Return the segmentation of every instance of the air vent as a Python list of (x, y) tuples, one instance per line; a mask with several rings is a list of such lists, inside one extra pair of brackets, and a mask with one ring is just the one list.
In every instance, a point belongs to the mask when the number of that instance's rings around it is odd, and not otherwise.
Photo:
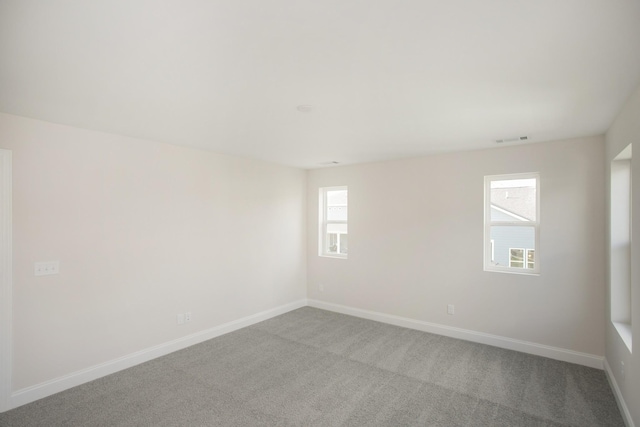
[(495, 141), (495, 142), (499, 144), (502, 143), (508, 143), (515, 142), (524, 141), (528, 140), (528, 136), (521, 136), (519, 137), (509, 138), (503, 139), (499, 139)]
[(313, 110), (313, 106), (311, 105), (298, 105), (296, 108), (299, 112), (308, 113), (312, 111)]

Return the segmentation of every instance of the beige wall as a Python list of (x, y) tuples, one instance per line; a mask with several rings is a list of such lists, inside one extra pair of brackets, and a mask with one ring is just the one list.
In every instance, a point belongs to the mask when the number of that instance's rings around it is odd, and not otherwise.
[[(245, 316), (305, 298), (306, 171), (261, 162), (63, 126), (0, 114), (0, 147), (13, 150), (13, 250), (14, 254), (13, 307), (13, 390), (18, 390)], [(60, 275), (34, 277), (34, 261), (60, 260)], [(176, 314), (191, 311), (194, 320), (178, 327)]]
[[(640, 425), (640, 225), (640, 86), (631, 96), (619, 114), (606, 135), (606, 163), (609, 168), (610, 163), (628, 144), (632, 143), (635, 152), (632, 159), (632, 221), (631, 274), (631, 288), (632, 300), (631, 304), (632, 318), (633, 353), (630, 353), (610, 321), (610, 305), (606, 303), (606, 359), (610, 366), (627, 407), (636, 425)], [(621, 373), (621, 360), (625, 363), (625, 377)], [(610, 290), (610, 281), (607, 286)]]
[[(303, 171), (261, 162), (85, 130), (0, 114), (0, 147), (13, 150), (14, 349), (13, 390), (18, 390), (248, 315), (307, 297), (318, 300), (597, 355), (605, 355), (605, 327), (607, 331), (606, 356), (611, 363), (626, 360), (628, 378), (620, 383), (628, 404), (637, 412), (640, 380), (638, 358), (627, 354), (605, 315), (605, 170), (603, 137), (596, 137), (343, 167)], [(541, 276), (531, 276), (484, 272), (482, 268), (483, 175), (535, 171), (541, 173)], [(349, 185), (349, 256), (347, 260), (317, 257), (318, 187)], [(636, 93), (607, 135), (607, 160), (632, 138), (640, 139), (640, 94)], [(60, 260), (60, 275), (34, 277), (33, 262)], [(177, 327), (176, 314), (191, 311), (193, 322)], [(634, 325), (639, 324), (639, 298), (634, 298)], [(456, 304), (456, 315), (446, 315), (446, 304)], [(634, 296), (639, 295), (638, 274), (634, 274)], [(637, 243), (635, 238), (634, 265), (639, 265)]]
[[(602, 136), (481, 151), (456, 153), (395, 161), (313, 170), (308, 176), (308, 294), (311, 299), (536, 343), (599, 356), (604, 356), (605, 253), (604, 146)], [(541, 172), (541, 219), (539, 256), (541, 276), (519, 275), (483, 271), (483, 176), (523, 172)], [(318, 257), (318, 188), (339, 185), (349, 186), (349, 254), (347, 260)], [(447, 315), (447, 303), (456, 305), (456, 315)]]

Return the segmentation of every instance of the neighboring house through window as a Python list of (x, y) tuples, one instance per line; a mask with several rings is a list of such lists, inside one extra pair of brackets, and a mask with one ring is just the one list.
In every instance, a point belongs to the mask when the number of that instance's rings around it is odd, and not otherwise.
[(346, 186), (341, 187), (329, 187), (320, 189), (319, 200), (320, 209), (319, 216), (319, 255), (323, 256), (343, 258), (347, 258), (348, 248), (348, 190)]
[[(526, 261), (526, 268), (531, 269), (535, 267), (535, 249), (513, 248), (509, 248), (509, 267), (521, 268), (525, 268), (525, 259)], [(494, 258), (491, 259), (494, 260)]]
[(537, 253), (539, 230), (539, 175), (535, 173), (491, 176), (485, 177), (485, 240), (484, 244), (485, 252), (485, 270), (521, 273), (539, 273), (539, 259)]

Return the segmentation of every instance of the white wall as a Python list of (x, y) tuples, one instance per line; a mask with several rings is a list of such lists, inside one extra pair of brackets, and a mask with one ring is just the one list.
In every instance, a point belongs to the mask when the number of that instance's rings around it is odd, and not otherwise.
[[(479, 151), (455, 153), (387, 162), (312, 170), (308, 176), (308, 295), (314, 300), (541, 344), (602, 357), (604, 353), (605, 256), (604, 147), (602, 136)], [(541, 276), (519, 275), (483, 271), (483, 176), (522, 172), (541, 172), (541, 219), (539, 256)], [(318, 257), (317, 253), (318, 223), (318, 187), (347, 185), (349, 189), (349, 252), (347, 260)], [(456, 315), (447, 315), (447, 303), (456, 305)]]
[[(632, 143), (635, 152), (632, 158), (631, 166), (632, 180), (632, 210), (631, 283), (631, 297), (633, 353), (629, 352), (610, 320), (610, 303), (606, 303), (606, 359), (615, 378), (616, 384), (629, 411), (635, 425), (640, 425), (640, 149), (640, 86), (631, 96), (606, 134), (606, 165), (610, 169), (610, 163), (628, 144)], [(625, 363), (625, 373), (624, 378), (621, 371), (621, 360)], [(609, 295), (611, 291), (611, 284), (608, 278)], [(608, 189), (608, 193), (607, 201), (611, 200)], [(610, 176), (607, 169), (607, 178)]]
[[(58, 125), (0, 113), (0, 147), (13, 150), (13, 331), (13, 390), (18, 390), (224, 323), (305, 298), (306, 264), (306, 171), (207, 152)], [(60, 275), (34, 277), (34, 261), (60, 260)], [(191, 311), (194, 320), (178, 327), (176, 314)]]

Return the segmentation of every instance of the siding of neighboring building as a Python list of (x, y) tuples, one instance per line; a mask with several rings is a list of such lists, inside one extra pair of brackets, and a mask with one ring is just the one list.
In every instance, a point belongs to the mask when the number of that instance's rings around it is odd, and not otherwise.
[[(535, 237), (534, 228), (525, 226), (517, 227), (495, 226), (491, 228), (491, 239), (494, 243), (493, 252), (493, 260), (498, 265), (505, 266), (509, 266), (509, 248), (535, 249)], [(513, 221), (515, 218), (509, 214), (493, 208), (491, 210), (491, 219), (494, 221)]]
[(507, 266), (509, 265), (509, 249), (511, 248), (534, 249), (535, 236), (534, 235), (534, 227), (503, 227), (498, 226), (492, 227), (491, 234), (491, 238), (494, 242), (494, 260), (498, 265)]

